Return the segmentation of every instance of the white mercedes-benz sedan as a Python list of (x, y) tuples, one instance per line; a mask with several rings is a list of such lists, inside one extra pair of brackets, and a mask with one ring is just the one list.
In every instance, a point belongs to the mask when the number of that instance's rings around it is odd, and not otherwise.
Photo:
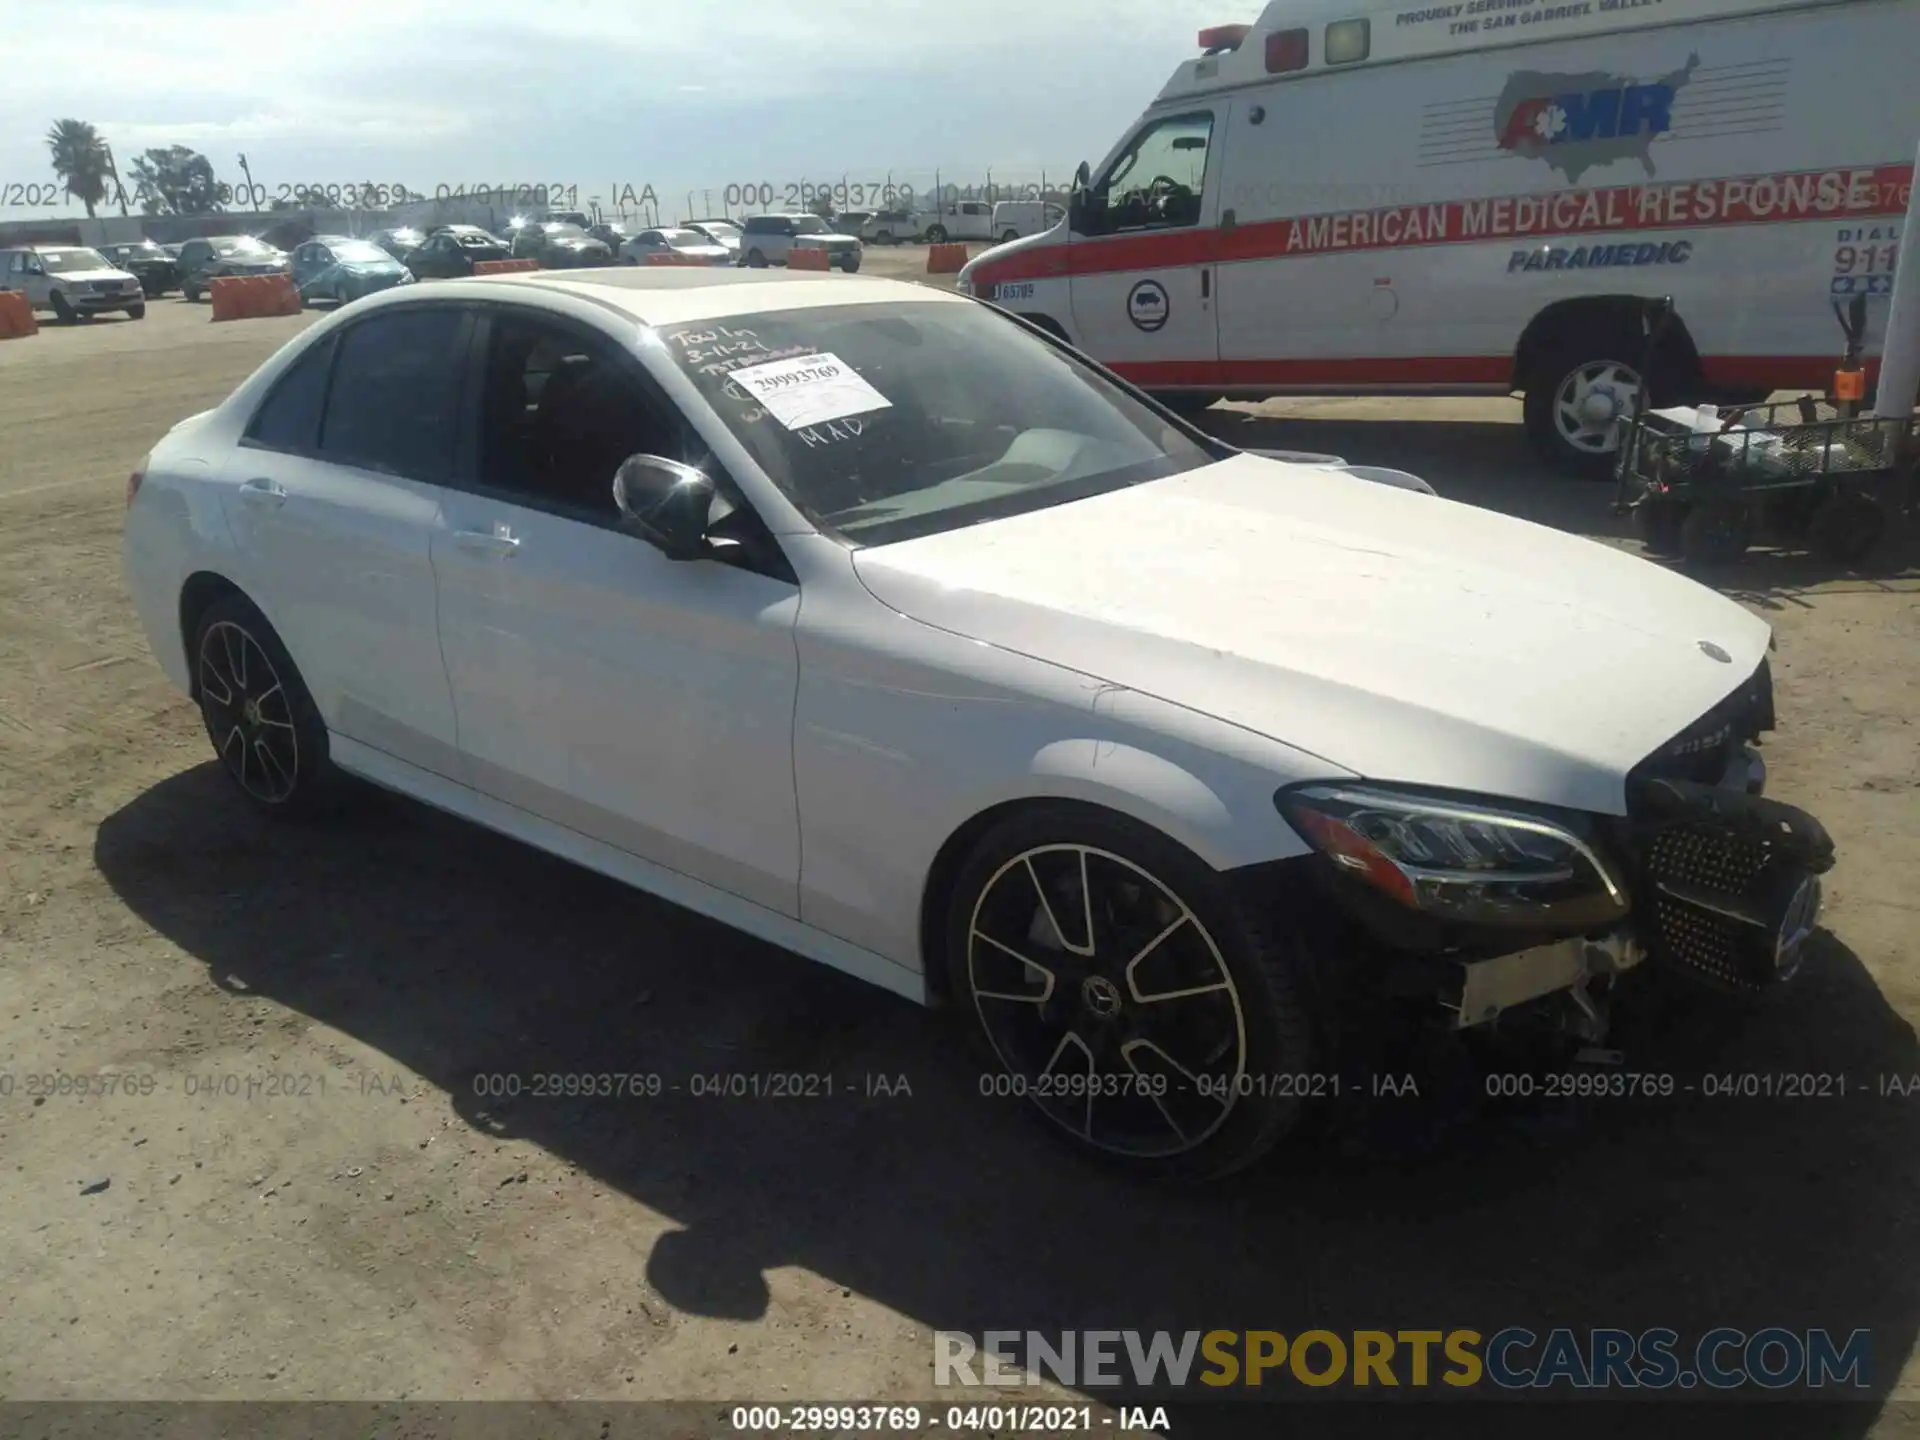
[(1773, 725), (1768, 626), (1704, 587), (1613, 549), (1438, 497), (1405, 478), (1243, 452), (1204, 435), (1056, 340), (978, 301), (883, 279), (625, 267), (456, 281), (381, 293), (310, 326), (216, 408), (177, 424), (130, 480), (123, 564), (154, 654), (202, 710), (215, 752), (243, 795), (270, 811), (311, 811), (346, 771), (536, 845), (963, 1019), (991, 1066), (982, 1089), (1018, 1096), (1082, 1147), (1152, 1171), (1219, 1174), (1261, 1153), (1337, 1080), (1362, 1001), (1382, 995), (1470, 1038), (1497, 1027), (1599, 1043), (1611, 1000), (1641, 986), (1643, 960), (1739, 995), (1770, 989), (1800, 966), (1833, 847), (1811, 816), (1764, 798), (1757, 738)]

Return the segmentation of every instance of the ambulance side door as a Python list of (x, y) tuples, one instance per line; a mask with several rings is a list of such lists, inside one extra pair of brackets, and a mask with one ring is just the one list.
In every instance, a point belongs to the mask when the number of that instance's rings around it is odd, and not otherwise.
[(1074, 330), (1081, 348), (1127, 377), (1149, 388), (1215, 384), (1219, 351), (1215, 297), (1220, 152), (1231, 102), (1219, 102), (1148, 117), (1092, 182), (1071, 245), (1071, 296)]

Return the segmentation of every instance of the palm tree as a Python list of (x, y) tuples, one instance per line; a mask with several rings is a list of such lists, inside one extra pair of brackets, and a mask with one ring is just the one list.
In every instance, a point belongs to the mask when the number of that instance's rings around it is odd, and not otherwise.
[(105, 144), (92, 124), (75, 119), (60, 119), (52, 126), (45, 136), (52, 158), (52, 168), (63, 181), (69, 193), (83, 202), (89, 218), (95, 218), (97, 204), (106, 198), (109, 166)]

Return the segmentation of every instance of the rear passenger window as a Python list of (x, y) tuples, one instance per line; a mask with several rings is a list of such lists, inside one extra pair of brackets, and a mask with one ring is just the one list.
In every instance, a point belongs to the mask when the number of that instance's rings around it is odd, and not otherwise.
[(450, 465), (464, 352), (465, 316), (453, 308), (408, 307), (367, 319), (347, 330), (340, 342), (318, 447), (326, 460), (428, 482), (443, 481)]
[(243, 438), (247, 443), (267, 449), (297, 453), (311, 453), (316, 446), (334, 341), (331, 337), (310, 348), (280, 377), (254, 415)]

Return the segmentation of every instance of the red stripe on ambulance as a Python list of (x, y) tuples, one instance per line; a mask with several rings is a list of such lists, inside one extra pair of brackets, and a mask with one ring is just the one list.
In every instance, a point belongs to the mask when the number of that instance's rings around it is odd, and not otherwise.
[(1194, 228), (1075, 240), (986, 260), (976, 268), (977, 283), (1251, 261), (1302, 256), (1596, 233), (1702, 228), (1904, 215), (1913, 178), (1911, 163), (1561, 191), (1553, 193), (1394, 206), (1250, 223), (1227, 229)]

